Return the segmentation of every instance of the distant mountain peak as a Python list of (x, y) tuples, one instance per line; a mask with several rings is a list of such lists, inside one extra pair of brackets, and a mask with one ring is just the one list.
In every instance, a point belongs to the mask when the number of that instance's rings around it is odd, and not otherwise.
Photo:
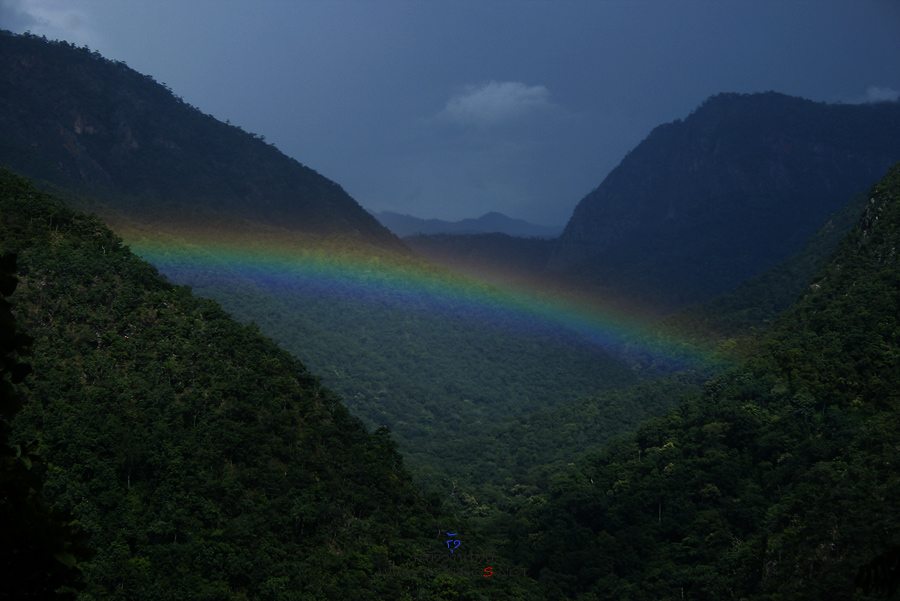
[(520, 219), (513, 218), (496, 211), (490, 211), (477, 218), (468, 218), (457, 221), (449, 221), (437, 219), (424, 219), (389, 211), (383, 211), (375, 214), (379, 221), (395, 234), (401, 237), (419, 234), (431, 235), (442, 234), (459, 234), (463, 235), (489, 233), (500, 233), (518, 237), (554, 238), (562, 232), (563, 227), (542, 226)]

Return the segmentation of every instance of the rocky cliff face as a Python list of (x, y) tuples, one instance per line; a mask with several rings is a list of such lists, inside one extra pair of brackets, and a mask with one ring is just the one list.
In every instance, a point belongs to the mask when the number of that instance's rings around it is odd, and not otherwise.
[(724, 94), (711, 98), (684, 120), (659, 126), (614, 169), (600, 186), (580, 202), (561, 237), (555, 242), (549, 270), (611, 294), (636, 295), (665, 310), (708, 299), (795, 253), (820, 224), (853, 196), (879, 179), (900, 156), (900, 102), (869, 105), (826, 105), (770, 92), (751, 95)]
[(258, 136), (221, 122), (182, 101), (166, 87), (120, 63), (66, 44), (0, 31), (0, 162), (24, 175), (95, 197), (131, 215), (140, 213), (214, 211), (306, 232), (351, 236), (384, 246), (403, 248), (403, 244), (360, 207), (340, 186), (281, 153)]

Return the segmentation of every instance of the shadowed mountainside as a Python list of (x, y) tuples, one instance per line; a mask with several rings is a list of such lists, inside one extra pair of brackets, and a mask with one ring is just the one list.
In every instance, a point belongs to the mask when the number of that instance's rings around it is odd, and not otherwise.
[(134, 218), (163, 222), (222, 213), (309, 233), (347, 236), (401, 252), (405, 250), (401, 242), (365, 211), (338, 185), (265, 143), (264, 138), (221, 122), (187, 104), (162, 85), (119, 62), (107, 60), (98, 53), (61, 43), (0, 32), (0, 131), (0, 163), (33, 179), (46, 181), (76, 193), (89, 195)]
[(607, 294), (640, 298), (666, 311), (709, 299), (794, 254), (819, 225), (854, 195), (870, 187), (900, 156), (900, 102), (865, 105), (829, 105), (769, 92), (749, 95), (722, 94), (709, 99), (684, 120), (659, 126), (617, 165), (600, 186), (578, 204), (563, 234), (556, 240), (548, 267), (552, 273)]
[(793, 255), (828, 217), (842, 208), (853, 196), (869, 188), (900, 156), (900, 102), (859, 105), (827, 105), (771, 92), (751, 95), (722, 94), (709, 99), (683, 120), (661, 125), (625, 157), (604, 181), (580, 202), (561, 236), (548, 242), (493, 235), (412, 235), (405, 241), (429, 259), (495, 283), (519, 282), (563, 292), (575, 291), (624, 308), (639, 306), (651, 314), (669, 313), (683, 307), (710, 300)]

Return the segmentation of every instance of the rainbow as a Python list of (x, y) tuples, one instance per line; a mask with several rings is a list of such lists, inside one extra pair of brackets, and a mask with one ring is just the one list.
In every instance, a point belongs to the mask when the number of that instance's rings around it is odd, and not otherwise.
[(200, 279), (239, 278), (266, 289), (385, 304), (397, 303), (450, 318), (461, 315), (491, 326), (506, 327), (528, 332), (572, 332), (585, 343), (602, 345), (605, 349), (679, 367), (715, 366), (724, 367), (735, 361), (711, 346), (657, 333), (648, 314), (624, 309), (604, 300), (557, 293), (538, 282), (492, 286), (414, 257), (372, 247), (347, 238), (322, 239), (265, 226), (213, 228), (204, 226), (174, 226), (163, 228), (131, 225), (114, 228), (136, 253), (176, 283), (189, 284)]

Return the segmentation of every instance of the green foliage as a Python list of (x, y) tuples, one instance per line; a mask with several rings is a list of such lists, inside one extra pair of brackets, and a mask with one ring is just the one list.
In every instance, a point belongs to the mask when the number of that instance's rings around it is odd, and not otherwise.
[(552, 475), (573, 471), (576, 461), (585, 454), (599, 450), (609, 439), (633, 430), (644, 420), (661, 415), (677, 404), (682, 395), (698, 391), (705, 378), (700, 374), (682, 372), (630, 387), (602, 392), (595, 396), (562, 403), (548, 410), (536, 412), (497, 424), (484, 432), (458, 435), (440, 447), (441, 459), (440, 470), (436, 469), (426, 453), (408, 452), (407, 456), (424, 488), (441, 491), (458, 513), (485, 525), (486, 531), (495, 531), (492, 522), (506, 520), (506, 514), (516, 512), (518, 507), (531, 503), (541, 483)]
[(887, 597), (893, 596), (900, 587), (900, 547), (895, 547), (875, 558), (867, 564), (861, 567), (858, 573), (856, 583), (867, 594), (875, 590), (882, 592)]
[[(50, 465), (43, 494), (54, 505), (69, 506), (97, 555), (82, 565), (87, 586), (80, 599), (259, 599), (434, 598), (442, 587), (463, 598), (478, 598), (482, 588), (493, 598), (507, 598), (530, 583), (509, 580), (484, 583), (456, 574), (436, 582), (415, 565), (417, 554), (440, 550), (442, 530), (452, 526), (434, 498), (424, 499), (413, 485), (387, 429), (371, 434), (302, 364), (258, 333), (257, 328), (236, 323), (214, 302), (193, 297), (187, 289), (173, 286), (135, 256), (98, 220), (70, 211), (9, 173), (0, 172), (0, 238), (6, 251), (18, 252), (20, 283), (13, 309), (34, 339), (33, 374), (23, 391), (24, 408), (15, 421), (16, 436), (37, 438)], [(472, 550), (488, 544), (478, 533), (465, 531)], [(392, 566), (409, 569), (408, 578), (382, 574)]]

